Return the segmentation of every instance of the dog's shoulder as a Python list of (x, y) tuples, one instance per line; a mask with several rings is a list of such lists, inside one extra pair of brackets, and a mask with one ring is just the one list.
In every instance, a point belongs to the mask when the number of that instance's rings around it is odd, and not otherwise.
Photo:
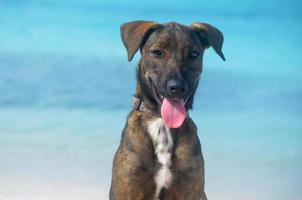
[(133, 110), (128, 116), (126, 124), (122, 134), (122, 138), (121, 143), (122, 151), (130, 151), (140, 154), (140, 153), (144, 154), (144, 151), (149, 151), (150, 146), (152, 146), (152, 142), (150, 137), (149, 137), (147, 128), (148, 126), (148, 121), (150, 117), (143, 112), (137, 110)]

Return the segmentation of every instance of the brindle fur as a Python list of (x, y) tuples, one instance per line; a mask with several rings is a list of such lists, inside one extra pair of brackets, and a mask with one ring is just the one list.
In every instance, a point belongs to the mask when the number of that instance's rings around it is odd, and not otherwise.
[[(154, 22), (140, 21), (125, 23), (121, 28), (121, 36), (128, 53), (128, 59), (131, 60), (139, 48), (142, 56), (137, 69), (137, 86), (135, 96), (139, 98), (143, 103), (145, 108), (143, 111), (138, 109), (133, 109), (129, 115), (124, 129), (119, 147), (114, 157), (112, 175), (112, 181), (110, 193), (110, 200), (153, 200), (156, 187), (154, 180), (155, 175), (160, 166), (156, 159), (153, 146), (152, 141), (147, 131), (148, 122), (156, 118), (160, 117), (160, 106), (151, 87), (155, 87), (158, 93), (168, 98), (173, 98), (166, 92), (165, 85), (172, 78), (177, 78), (187, 84), (188, 88), (187, 92), (180, 98), (189, 97), (185, 107), (188, 110), (192, 108), (194, 94), (197, 87), (202, 69), (202, 59), (204, 50), (210, 46), (224, 59), (221, 49), (222, 48), (223, 38), (221, 32), (215, 28), (207, 24), (199, 23), (195, 23), (190, 27), (176, 23), (158, 24)], [(199, 140), (197, 134), (197, 128), (189, 116), (185, 121), (181, 127), (176, 129), (171, 129), (174, 144), (173, 148), (172, 163), (171, 169), (173, 176), (173, 181), (169, 188), (161, 190), (160, 199), (165, 200), (207, 200), (204, 190), (204, 163)], [(153, 49), (161, 49), (164, 53), (163, 58), (157, 58), (151, 55)], [(193, 50), (201, 54), (195, 59), (188, 58), (188, 55)]]

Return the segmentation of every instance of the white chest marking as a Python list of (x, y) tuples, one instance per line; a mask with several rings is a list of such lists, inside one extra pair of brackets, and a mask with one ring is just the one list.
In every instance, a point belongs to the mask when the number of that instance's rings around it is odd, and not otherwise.
[(157, 158), (157, 160), (161, 165), (161, 167), (157, 172), (154, 178), (156, 184), (156, 188), (155, 199), (158, 199), (159, 194), (162, 188), (168, 188), (170, 185), (172, 181), (172, 174), (170, 169), (173, 144), (173, 140), (171, 134), (170, 129), (165, 126), (162, 120), (162, 118), (158, 118), (154, 120), (149, 122), (148, 126), (148, 130), (149, 134), (151, 137)]

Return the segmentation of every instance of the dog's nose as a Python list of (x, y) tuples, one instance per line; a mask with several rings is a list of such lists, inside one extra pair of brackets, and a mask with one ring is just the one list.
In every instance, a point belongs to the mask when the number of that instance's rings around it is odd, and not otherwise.
[(186, 84), (179, 80), (175, 79), (172, 79), (167, 82), (167, 90), (169, 94), (170, 95), (174, 97), (183, 97), (186, 93), (188, 89), (188, 86)]

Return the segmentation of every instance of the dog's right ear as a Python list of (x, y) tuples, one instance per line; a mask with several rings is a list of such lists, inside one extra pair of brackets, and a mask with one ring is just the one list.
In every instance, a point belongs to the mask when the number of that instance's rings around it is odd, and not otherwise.
[(122, 25), (120, 29), (122, 41), (127, 51), (128, 57), (128, 61), (131, 61), (135, 54), (142, 45), (148, 36), (154, 31), (158, 24), (156, 22), (148, 21), (132, 21), (134, 22), (129, 22)]

